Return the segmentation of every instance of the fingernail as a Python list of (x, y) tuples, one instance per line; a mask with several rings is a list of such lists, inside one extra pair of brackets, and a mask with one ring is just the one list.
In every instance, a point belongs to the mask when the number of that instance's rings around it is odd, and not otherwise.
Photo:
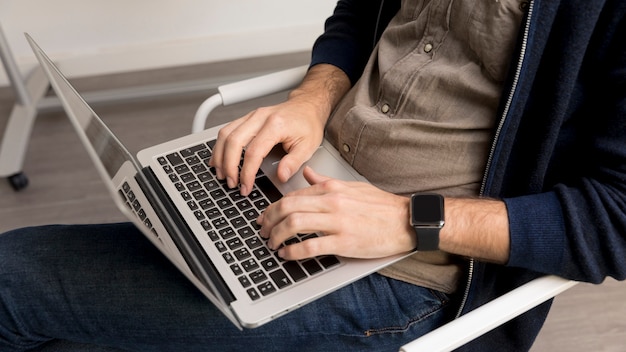
[(240, 187), (240, 194), (244, 196), (247, 196), (249, 194), (248, 187), (246, 185), (242, 184)]
[(231, 189), (236, 187), (237, 186), (234, 180), (230, 177), (228, 177), (227, 180), (227, 184), (230, 189), (231, 187)]
[(284, 168), (282, 172), (283, 181), (285, 181), (291, 178), (292, 174), (290, 170), (288, 168)]

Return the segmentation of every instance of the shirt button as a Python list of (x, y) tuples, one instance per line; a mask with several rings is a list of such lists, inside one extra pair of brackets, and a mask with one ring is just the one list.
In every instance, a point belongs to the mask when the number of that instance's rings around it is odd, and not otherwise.
[(381, 111), (383, 114), (387, 114), (390, 110), (390, 106), (388, 104), (384, 104), (381, 108)]
[(432, 51), (433, 47), (434, 46), (430, 43), (429, 43), (424, 46), (424, 52), (429, 53)]
[(349, 145), (344, 143), (342, 147), (344, 152), (349, 153), (351, 149)]

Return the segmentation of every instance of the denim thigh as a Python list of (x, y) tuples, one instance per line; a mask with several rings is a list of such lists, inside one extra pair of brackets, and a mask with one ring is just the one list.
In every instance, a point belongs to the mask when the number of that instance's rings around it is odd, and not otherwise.
[(455, 312), (455, 300), (445, 294), (373, 274), (255, 329), (238, 330), (172, 266), (132, 224), (54, 226), (27, 228), (0, 235), (0, 351), (21, 351), (59, 340), (97, 346), (107, 346), (130, 351), (340, 351), (396, 350), (402, 345), (451, 320)]

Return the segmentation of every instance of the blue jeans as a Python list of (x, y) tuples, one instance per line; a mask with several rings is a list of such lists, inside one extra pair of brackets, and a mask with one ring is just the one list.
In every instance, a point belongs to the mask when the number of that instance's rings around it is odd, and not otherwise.
[(239, 331), (172, 266), (133, 225), (124, 223), (102, 225), (52, 226), (21, 229), (0, 235), (0, 351), (23, 351), (63, 341), (93, 346), (104, 346), (133, 351), (340, 351), (357, 350), (396, 351), (400, 346), (445, 323), (453, 317), (456, 309), (453, 299), (444, 294), (394, 280), (375, 274), (337, 291), (258, 328)]

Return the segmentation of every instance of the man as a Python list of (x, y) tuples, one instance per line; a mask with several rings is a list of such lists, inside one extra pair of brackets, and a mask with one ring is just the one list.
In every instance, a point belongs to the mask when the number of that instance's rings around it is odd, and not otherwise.
[[(303, 82), (282, 104), (257, 110), (229, 124), (220, 133), (211, 162), (219, 176), (246, 195), (263, 157), (277, 143), (288, 152), (278, 166), (279, 178), (288, 179), (314, 151), (324, 134), (371, 184), (335, 181), (306, 168), (304, 172), (312, 187), (286, 195), (258, 218), (262, 236), (287, 260), (330, 253), (355, 257), (374, 257), (421, 249), (409, 258), (259, 328), (238, 332), (216, 312), (127, 224), (26, 229), (0, 237), (0, 302), (0, 346), (21, 350), (56, 338), (133, 350), (227, 350), (257, 348), (261, 350), (394, 350), (424, 333), (540, 275), (550, 274), (597, 283), (607, 277), (626, 278), (626, 47), (626, 3), (618, 1), (478, 1), (462, 0), (340, 1), (314, 48), (311, 67)], [(463, 347), (468, 350), (528, 350), (544, 321), (550, 304), (543, 305)], [(410, 206), (426, 193), (444, 195), (445, 224), (437, 236), (422, 233), (411, 225)], [(287, 246), (280, 245), (296, 232), (319, 231), (326, 236)], [(72, 251), (71, 257), (54, 253), (59, 248)], [(237, 166), (245, 148), (244, 163), (240, 173)], [(19, 256), (20, 248), (28, 247), (28, 257)], [(34, 309), (26, 305), (41, 301)]]

